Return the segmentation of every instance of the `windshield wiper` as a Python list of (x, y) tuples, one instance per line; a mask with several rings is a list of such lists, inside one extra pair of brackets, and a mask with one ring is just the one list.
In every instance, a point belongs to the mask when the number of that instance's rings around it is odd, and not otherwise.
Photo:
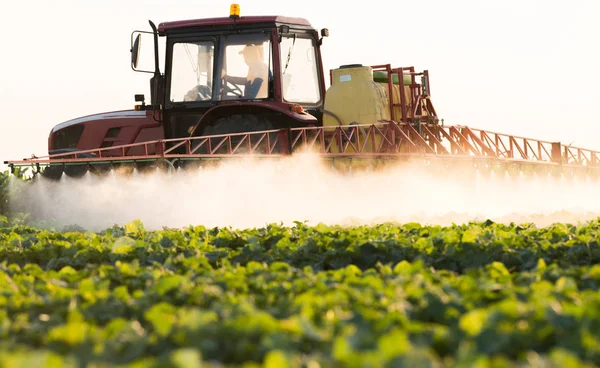
[(284, 70), (282, 74), (285, 74), (287, 70), (291, 57), (291, 55), (293, 48), (295, 44), (296, 38), (296, 36), (298, 35), (294, 34), (293, 41), (293, 43), (288, 52), (286, 63)]

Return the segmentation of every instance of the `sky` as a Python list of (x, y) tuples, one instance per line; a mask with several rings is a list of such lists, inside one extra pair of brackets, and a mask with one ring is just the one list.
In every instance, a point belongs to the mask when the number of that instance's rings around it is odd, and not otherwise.
[[(330, 35), (324, 42), (322, 50), (325, 71), (346, 64), (413, 66), (418, 70), (429, 70), (433, 105), (446, 125), (462, 125), (600, 150), (600, 119), (595, 111), (596, 103), (600, 98), (600, 51), (598, 47), (600, 0), (512, 0), (492, 1), (470, 0), (370, 1), (357, 6), (355, 2), (304, 0), (295, 4), (289, 1), (253, 0), (238, 2), (242, 15), (285, 15), (307, 18), (315, 28), (329, 28)], [(149, 30), (148, 19), (157, 24), (167, 21), (228, 15), (231, 1), (152, 0), (136, 1), (108, 0), (97, 2), (63, 0), (24, 0), (4, 4), (0, 17), (2, 23), (0, 69), (0, 106), (2, 110), (0, 129), (0, 161), (47, 154), (47, 136), (52, 127), (66, 120), (94, 113), (134, 108), (134, 94), (143, 93), (149, 98), (149, 74), (134, 72), (130, 67), (130, 37), (133, 30)]]

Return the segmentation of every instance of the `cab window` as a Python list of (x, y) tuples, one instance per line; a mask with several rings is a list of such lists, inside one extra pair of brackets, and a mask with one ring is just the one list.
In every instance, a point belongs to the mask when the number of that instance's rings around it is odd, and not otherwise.
[(303, 38), (297, 36), (283, 37), (280, 47), (280, 55), (282, 67), (282, 79), (283, 99), (288, 102), (301, 103), (318, 103), (321, 99), (319, 85), (319, 78), (316, 54), (315, 40), (311, 38)]
[(214, 49), (214, 44), (211, 42), (182, 42), (173, 44), (171, 73), (170, 102), (197, 101), (206, 101), (212, 99), (213, 81)]
[(252, 99), (265, 99), (269, 97), (270, 84), (272, 77), (272, 60), (271, 43), (268, 34), (262, 33), (255, 34), (233, 35), (224, 39), (224, 45), (223, 66), (221, 72), (221, 88), (219, 96), (221, 100)]

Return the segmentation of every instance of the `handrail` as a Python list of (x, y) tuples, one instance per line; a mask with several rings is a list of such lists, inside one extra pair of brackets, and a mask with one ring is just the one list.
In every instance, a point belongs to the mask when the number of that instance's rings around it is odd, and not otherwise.
[[(494, 132), (460, 125), (448, 126), (417, 124), (382, 120), (376, 123), (345, 126), (329, 126), (296, 128), (196, 137), (165, 139), (101, 148), (7, 161), (4, 164), (19, 166), (38, 164), (85, 163), (133, 160), (220, 157), (234, 157), (247, 154), (258, 155), (262, 157), (283, 156), (307, 149), (327, 157), (374, 157), (382, 154), (390, 157), (431, 156), (454, 158), (489, 158), (501, 161), (514, 161), (600, 168), (600, 151), (576, 147), (553, 142)], [(134, 148), (141, 149), (142, 154), (127, 154)]]

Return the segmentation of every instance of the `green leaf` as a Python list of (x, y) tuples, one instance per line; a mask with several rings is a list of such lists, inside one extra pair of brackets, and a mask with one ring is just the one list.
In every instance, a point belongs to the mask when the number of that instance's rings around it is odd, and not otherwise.
[(85, 322), (83, 317), (80, 312), (76, 310), (69, 311), (69, 315), (66, 324), (52, 328), (48, 333), (48, 338), (50, 342), (56, 341), (57, 342), (61, 342), (71, 346), (80, 344), (84, 342), (88, 335), (89, 329)]
[(563, 348), (556, 348), (551, 351), (550, 355), (550, 359), (552, 363), (556, 364), (557, 367), (586, 367), (589, 365), (583, 365), (574, 352), (567, 350)]
[(465, 314), (460, 318), (459, 325), (461, 329), (471, 336), (475, 336), (479, 334), (482, 330), (486, 322), (488, 315), (488, 311), (484, 309), (475, 309)]
[(598, 264), (591, 267), (588, 272), (589, 277), (598, 281), (600, 281), (600, 264)]
[(178, 288), (182, 284), (183, 280), (182, 276), (178, 275), (172, 275), (166, 276), (160, 278), (156, 283), (154, 288), (158, 293), (158, 294), (162, 296), (172, 290)]
[(145, 233), (145, 229), (141, 220), (137, 219), (133, 221), (126, 224), (124, 228), (127, 235), (132, 235), (130, 236), (138, 237), (144, 234)]
[(314, 230), (320, 233), (326, 234), (330, 232), (332, 228), (322, 223), (318, 223), (318, 224), (314, 226)]
[(393, 268), (393, 272), (396, 274), (410, 274), (412, 270), (412, 266), (408, 261), (404, 260), (400, 262)]
[(353, 352), (350, 345), (344, 336), (338, 336), (334, 342), (332, 355), (337, 361), (341, 362), (345, 361), (348, 356)]
[(77, 273), (77, 271), (73, 268), (70, 266), (66, 266), (62, 268), (61, 268), (59, 272), (59, 275), (62, 276), (67, 276), (76, 275)]
[(559, 278), (556, 282), (556, 290), (560, 292), (578, 291), (577, 290), (577, 284), (573, 278), (569, 277), (564, 277), (564, 276)]
[(127, 236), (120, 236), (114, 243), (112, 247), (112, 253), (117, 254), (127, 254), (134, 251), (136, 243), (135, 240)]
[(457, 231), (452, 229), (447, 229), (447, 230), (441, 233), (439, 237), (443, 242), (444, 244), (449, 245), (455, 245), (459, 243), (460, 243), (461, 237)]
[(465, 243), (476, 243), (477, 239), (479, 235), (480, 231), (479, 229), (471, 228), (465, 231), (462, 235), (462, 242)]
[(81, 280), (79, 284), (79, 292), (84, 299), (91, 302), (95, 302), (96, 300), (96, 286), (94, 280), (91, 278), (87, 278), (82, 280)]
[(158, 335), (163, 337), (169, 334), (175, 321), (175, 317), (176, 309), (173, 305), (165, 302), (161, 302), (153, 306), (148, 310), (144, 314), (145, 318), (152, 323), (154, 329)]
[(415, 248), (422, 252), (426, 254), (431, 254), (431, 253), (434, 249), (434, 247), (433, 242), (431, 238), (419, 238), (415, 243)]
[(537, 263), (536, 270), (538, 273), (542, 273), (547, 269), (547, 265), (544, 259), (543, 258), (539, 258)]
[(198, 368), (202, 367), (202, 358), (201, 354), (198, 350), (190, 348), (186, 348), (184, 349), (179, 349), (175, 351), (170, 354), (170, 361), (174, 367), (179, 368)]
[(291, 366), (285, 354), (281, 351), (275, 350), (277, 351), (271, 351), (266, 354), (264, 364), (264, 368), (287, 368), (291, 367)]
[(131, 298), (131, 296), (128, 291), (127, 286), (122, 285), (117, 287), (113, 290), (113, 293), (114, 297), (125, 302), (129, 302)]
[(495, 261), (488, 267), (489, 269), (490, 275), (492, 279), (497, 280), (503, 278), (510, 277), (510, 273), (506, 268), (504, 264), (500, 262)]
[(407, 352), (410, 348), (410, 344), (407, 336), (405, 332), (397, 329), (381, 337), (377, 343), (378, 347), (378, 355), (384, 359), (389, 360), (395, 357), (397, 357)]

